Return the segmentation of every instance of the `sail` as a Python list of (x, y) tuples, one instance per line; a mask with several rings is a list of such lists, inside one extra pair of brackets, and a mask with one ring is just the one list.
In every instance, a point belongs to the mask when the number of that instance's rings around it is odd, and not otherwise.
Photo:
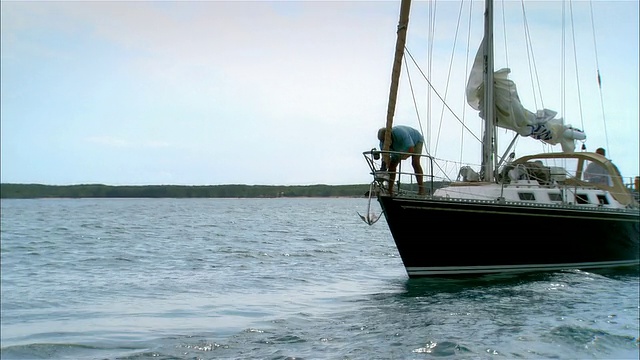
[[(573, 152), (575, 148), (575, 140), (583, 140), (587, 137), (584, 132), (569, 125), (565, 125), (563, 119), (555, 117), (558, 112), (548, 109), (539, 110), (534, 113), (524, 108), (519, 99), (515, 83), (508, 78), (511, 69), (504, 68), (494, 72), (494, 91), (496, 126), (514, 131), (520, 135), (537, 139), (552, 145), (561, 144), (563, 152)], [(477, 53), (471, 70), (466, 89), (467, 103), (473, 108), (479, 111), (480, 117), (484, 119), (483, 99), (484, 95), (483, 72), (484, 67), (482, 50), (484, 46), (484, 39)]]

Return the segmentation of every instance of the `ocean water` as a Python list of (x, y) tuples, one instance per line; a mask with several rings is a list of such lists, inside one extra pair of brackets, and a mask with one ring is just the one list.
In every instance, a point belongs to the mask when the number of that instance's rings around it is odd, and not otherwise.
[[(574, 271), (460, 279), (408, 279), (384, 219), (370, 227), (360, 220), (356, 212), (366, 212), (366, 199), (61, 199), (1, 200), (1, 359), (639, 359), (639, 279), (637, 270), (597, 273)], [(454, 229), (442, 227), (437, 233), (433, 228), (419, 229), (428, 241), (454, 241)]]

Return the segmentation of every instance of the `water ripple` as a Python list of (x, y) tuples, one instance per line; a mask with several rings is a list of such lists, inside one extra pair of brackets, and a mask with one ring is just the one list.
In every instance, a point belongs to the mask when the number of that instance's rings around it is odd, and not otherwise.
[(4, 200), (1, 208), (2, 359), (56, 358), (61, 359), (332, 359), (415, 358), (478, 359), (600, 358), (637, 359), (639, 354), (638, 273), (594, 273), (578, 271), (455, 279), (408, 280), (383, 218), (373, 227), (362, 223), (355, 213), (366, 209), (366, 199), (94, 199)]

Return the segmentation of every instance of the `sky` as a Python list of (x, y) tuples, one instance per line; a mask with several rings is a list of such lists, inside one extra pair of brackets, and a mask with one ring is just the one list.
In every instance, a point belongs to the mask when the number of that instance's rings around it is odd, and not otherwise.
[[(362, 152), (378, 146), (377, 129), (385, 125), (399, 8), (398, 1), (1, 1), (1, 183), (144, 185), (155, 184), (196, 185), (241, 184), (269, 185), (362, 184), (372, 181)], [(587, 132), (587, 151), (603, 146), (626, 178), (639, 175), (638, 84), (638, 1), (573, 1), (574, 23), (588, 28), (566, 35), (581, 53), (565, 50), (551, 42), (561, 32), (561, 1), (525, 1), (535, 57), (538, 81), (551, 94), (544, 98), (518, 81), (531, 81), (524, 43), (508, 36), (516, 55), (496, 59), (496, 67), (509, 66), (523, 102), (534, 110), (542, 106), (558, 110), (565, 121)], [(427, 150), (438, 157), (479, 163), (480, 122), (462, 99), (468, 68), (481, 39), (482, 1), (465, 2), (462, 11), (474, 14), (471, 21), (458, 21), (460, 1), (451, 0), (435, 2), (418, 1), (413, 5), (407, 47), (418, 60), (434, 87), (474, 134), (463, 134), (468, 143), (457, 140), (464, 131), (433, 95), (427, 96), (425, 87), (416, 85), (420, 75), (410, 72), (419, 110), (415, 110), (407, 77), (402, 80), (395, 122), (422, 129), (428, 141)], [(577, 83), (593, 89), (579, 95), (562, 95), (560, 90), (576, 82), (563, 78), (591, 65)], [(525, 138), (519, 140), (518, 153), (560, 150), (560, 146), (524, 145)], [(558, 71), (558, 59), (566, 51), (566, 59), (578, 59), (579, 67)], [(496, 21), (500, 26), (522, 28), (522, 21), (510, 16)], [(594, 63), (600, 71), (603, 81), (602, 91), (594, 90)], [(506, 0), (503, 13), (521, 10), (520, 2)], [(461, 60), (450, 61), (451, 45), (454, 41)], [(435, 25), (428, 25), (429, 11), (437, 15)], [(592, 58), (597, 47), (597, 63), (587, 59), (582, 50)], [(508, 142), (512, 135), (499, 133), (500, 140)], [(591, 30), (590, 4), (593, 10), (595, 30)], [(507, 38), (498, 30), (495, 39)], [(428, 61), (429, 45), (434, 57)]]

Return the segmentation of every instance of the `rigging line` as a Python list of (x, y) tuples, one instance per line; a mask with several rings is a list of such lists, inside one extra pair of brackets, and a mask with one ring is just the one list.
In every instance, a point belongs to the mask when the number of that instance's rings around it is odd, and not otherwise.
[[(428, 73), (430, 77), (432, 73), (433, 60), (432, 62), (435, 42), (436, 10), (437, 2), (429, 2), (428, 10), (429, 9), (428, 16), (429, 14), (428, 31), (428, 47), (427, 57)], [(427, 90), (426, 95), (427, 104), (426, 109), (426, 122), (427, 128), (428, 142), (427, 147), (430, 151), (432, 147), (432, 140), (431, 122), (432, 102), (431, 93)]]
[[(453, 65), (453, 61), (455, 53), (461, 18), (463, 6), (463, 2), (461, 0), (456, 27), (452, 51), (448, 70), (444, 96), (445, 100), (447, 98), (448, 94), (449, 85), (451, 80), (451, 74)], [(442, 107), (441, 109), (437, 134), (435, 147), (434, 154), (437, 154), (437, 151), (442, 128), (445, 109)]]
[[(537, 62), (535, 58), (533, 42), (530, 29), (528, 22), (526, 6), (523, 0), (520, 1), (523, 23), (523, 31), (525, 35), (525, 46), (527, 53), (527, 57), (529, 69), (530, 81), (535, 109), (544, 109), (544, 97), (542, 93), (542, 87), (540, 83), (540, 77), (537, 68)], [(546, 152), (549, 147), (545, 142), (538, 141), (542, 148), (542, 152)], [(505, 33), (506, 35), (506, 28)]]
[[(539, 81), (537, 83), (537, 90), (536, 87), (536, 82), (534, 82), (533, 77), (538, 79), (536, 66), (535, 65), (535, 57), (533, 54), (533, 48), (526, 13), (525, 5), (523, 0), (520, 1), (523, 20), (523, 30), (525, 35), (528, 65), (529, 66), (530, 82), (532, 90), (534, 105), (538, 108), (538, 96), (536, 95), (536, 91), (540, 92), (540, 102), (543, 104)], [(502, 2), (502, 19), (504, 39), (505, 51), (504, 50), (505, 55), (506, 67), (510, 68), (508, 44), (508, 33), (506, 23), (506, 18), (504, 0)], [(517, 139), (511, 143), (514, 145), (510, 148), (515, 149), (519, 141)], [(511, 82), (509, 85), (511, 91), (511, 86), (515, 87), (515, 82)], [(516, 113), (513, 109), (513, 103), (510, 103), (512, 113)], [(532, 62), (534, 70), (531, 72)]]
[[(540, 107), (544, 109), (544, 102), (539, 78), (535, 58), (533, 51), (533, 43), (528, 23), (524, 1), (525, 0), (521, 0), (521, 5), (523, 20), (523, 24), (525, 35), (527, 56), (531, 79), (530, 79), (533, 89), (534, 103), (537, 109), (538, 105), (538, 96), (540, 99)], [(536, 94), (537, 91), (540, 94)]]
[[(528, 24), (524, 2), (523, 0), (520, 1), (523, 20), (523, 30), (525, 34), (527, 56), (530, 76), (532, 76), (535, 71), (536, 73), (535, 79), (537, 79), (537, 71), (538, 70), (531, 71), (532, 58), (535, 70), (535, 56), (533, 54), (531, 37)], [(504, 0), (501, 1), (502, 7), (502, 20), (504, 43), (504, 48), (506, 67), (510, 68), (509, 56), (510, 52), (508, 48), (508, 33), (506, 23), (505, 4)], [(532, 78), (530, 81), (534, 100), (534, 105), (537, 107), (538, 102), (536, 94), (536, 86)], [(520, 138), (516, 136), (509, 146), (513, 152), (515, 148), (516, 148)], [(508, 84), (511, 91), (513, 85), (515, 91), (515, 81)], [(510, 102), (511, 112), (515, 113), (513, 107), (513, 103)], [(538, 89), (540, 88), (539, 81), (538, 83)], [(539, 98), (542, 98), (541, 94)], [(507, 132), (505, 129), (505, 135)], [(501, 157), (500, 161), (502, 161)]]
[[(467, 27), (467, 32), (465, 64), (465, 79), (469, 79), (469, 73), (470, 47), (470, 43), (472, 24), (472, 19), (473, 1), (469, 1), (469, 15)], [(462, 163), (463, 154), (465, 141), (464, 140), (464, 128), (460, 128), (460, 136), (461, 140), (460, 145), (460, 152), (459, 163)], [(462, 119), (461, 121), (464, 127), (466, 116), (466, 111), (462, 111)], [(464, 96), (462, 100), (464, 106), (465, 98), (464, 100)]]
[(604, 128), (605, 138), (605, 143), (608, 150), (609, 148), (608, 135), (606, 123), (606, 114), (604, 106), (601, 77), (599, 66), (597, 46), (595, 32), (595, 26), (594, 22), (592, 1), (589, 0), (591, 21), (592, 33), (594, 48), (596, 66), (598, 87), (599, 89), (600, 103)]
[(440, 162), (444, 162), (446, 165), (447, 161), (445, 160), (444, 160), (433, 157), (432, 159), (434, 164), (435, 164), (438, 169), (442, 174), (443, 178), (445, 178), (447, 181), (452, 182), (453, 181), (451, 177), (449, 175), (447, 170), (440, 165)]
[(405, 48), (407, 54), (412, 60), (414, 64), (427, 83), (431, 89), (442, 102), (446, 108), (447, 108), (454, 117), (457, 120), (461, 123), (463, 127), (471, 133), (476, 140), (481, 141), (473, 132), (473, 131), (466, 126), (449, 106), (443, 98), (438, 92), (429, 80), (425, 75), (421, 68), (417, 64), (415, 59), (409, 50)]
[(562, 117), (565, 117), (566, 99), (566, 36), (566, 21), (565, 23), (566, 15), (566, 2), (562, 1), (562, 17), (561, 19), (562, 23), (561, 30), (562, 28), (561, 47), (561, 65), (560, 63), (561, 74), (560, 78), (561, 80), (561, 84), (560, 88), (561, 92), (561, 101), (560, 112)]
[[(509, 60), (508, 41), (507, 37), (508, 32), (506, 26), (506, 21), (504, 0), (501, 3), (502, 22), (503, 34), (504, 52), (506, 67), (509, 68)], [(496, 147), (495, 158), (496, 162), (494, 166), (497, 170), (499, 164), (502, 160), (502, 158), (498, 159), (499, 155)], [(515, 112), (513, 108), (513, 102), (510, 101), (509, 104), (511, 113), (514, 114)], [(515, 83), (510, 81), (509, 86), (509, 91), (511, 94), (511, 90), (516, 90), (512, 88), (512, 83), (515, 88)], [(496, 135), (496, 143), (497, 141), (497, 133)], [(515, 139), (512, 143), (515, 143)], [(506, 134), (506, 128), (505, 131)]]
[(501, 6), (502, 14), (502, 24), (503, 30), (504, 46), (505, 50), (504, 51), (505, 55), (506, 67), (509, 68), (509, 56), (507, 36), (506, 25), (506, 21), (504, 1), (502, 1), (502, 8)]
[[(421, 121), (418, 107), (412, 82), (406, 57), (403, 58), (404, 62), (408, 81), (411, 93), (415, 111), (416, 111), (416, 115), (418, 120), (418, 124), (420, 128), (420, 131), (424, 138), (424, 132), (423, 130)], [(429, 154), (428, 148), (427, 150), (427, 154)], [(405, 49), (406, 51), (406, 46)]]
[(575, 70), (577, 91), (578, 99), (578, 107), (582, 129), (584, 129), (584, 121), (582, 103), (581, 98), (580, 83), (578, 67), (577, 51), (576, 46), (575, 33), (575, 29), (573, 17), (573, 9), (572, 4), (574, 3), (570, 0), (569, 3), (570, 14), (571, 26), (571, 32), (573, 44), (573, 50)]
[[(405, 56), (404, 63), (405, 61), (405, 67), (410, 88), (414, 105), (418, 119), (419, 124), (421, 133), (423, 131), (419, 113), (414, 90), (409, 72), (408, 63)], [(435, 166), (442, 172), (449, 181), (452, 179), (447, 175), (445, 170), (441, 167), (437, 161), (434, 161)], [(419, 71), (424, 75), (419, 67), (415, 62), (415, 60), (408, 50), (405, 45), (405, 51), (407, 55), (411, 57)], [(435, 160), (436, 158), (432, 157), (428, 148), (427, 147), (426, 152), (429, 157)]]

